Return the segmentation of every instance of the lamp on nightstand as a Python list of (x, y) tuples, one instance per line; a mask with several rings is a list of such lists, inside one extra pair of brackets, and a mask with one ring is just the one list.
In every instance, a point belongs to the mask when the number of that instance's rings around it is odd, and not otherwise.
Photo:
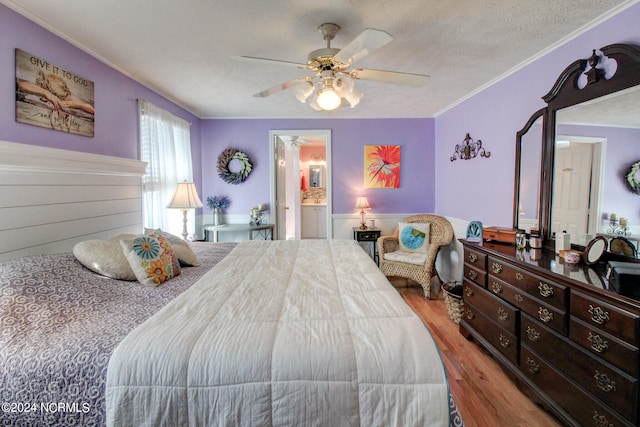
[(167, 207), (174, 209), (181, 209), (183, 212), (183, 230), (182, 237), (186, 240), (188, 235), (187, 224), (187, 211), (191, 209), (202, 208), (203, 205), (199, 197), (194, 183), (190, 183), (186, 181), (177, 184), (173, 198)]
[(365, 230), (368, 228), (365, 224), (365, 218), (364, 220), (365, 210), (363, 209), (367, 209), (371, 208), (365, 196), (359, 196), (356, 202), (355, 209), (360, 209), (361, 220), (361, 224), (360, 229)]

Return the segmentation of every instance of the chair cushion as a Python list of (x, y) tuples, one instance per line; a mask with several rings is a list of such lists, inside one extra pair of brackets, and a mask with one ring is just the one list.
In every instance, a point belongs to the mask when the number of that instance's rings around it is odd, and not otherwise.
[(399, 222), (399, 232), (398, 237), (400, 249), (406, 252), (415, 252), (423, 254), (426, 254), (429, 245), (430, 223), (409, 223)]
[(384, 259), (390, 261), (402, 262), (418, 266), (423, 266), (426, 261), (426, 255), (418, 252), (409, 252), (398, 250), (398, 251), (386, 253), (384, 255)]

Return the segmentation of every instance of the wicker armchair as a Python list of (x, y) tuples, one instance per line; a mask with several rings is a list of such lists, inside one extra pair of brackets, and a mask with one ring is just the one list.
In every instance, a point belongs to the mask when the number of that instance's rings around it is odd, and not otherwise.
[(380, 269), (387, 276), (400, 277), (413, 280), (421, 284), (427, 299), (431, 298), (431, 277), (438, 274), (435, 267), (435, 263), (438, 252), (441, 246), (449, 245), (453, 239), (454, 235), (453, 228), (447, 219), (438, 215), (428, 214), (422, 214), (407, 217), (401, 222), (418, 223), (429, 223), (430, 227), (429, 246), (427, 250), (427, 257), (424, 265), (417, 265), (396, 261), (385, 260), (385, 254), (396, 251), (399, 245), (398, 240), (398, 235), (399, 231), (397, 226), (392, 236), (382, 236), (377, 240), (379, 255)]

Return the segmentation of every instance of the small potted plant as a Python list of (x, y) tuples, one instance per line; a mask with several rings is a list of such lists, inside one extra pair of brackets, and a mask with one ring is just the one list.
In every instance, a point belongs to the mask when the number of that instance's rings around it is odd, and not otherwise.
[(214, 225), (221, 225), (221, 211), (229, 206), (230, 202), (229, 198), (225, 195), (220, 196), (207, 196), (207, 204), (209, 208), (213, 213), (214, 219)]

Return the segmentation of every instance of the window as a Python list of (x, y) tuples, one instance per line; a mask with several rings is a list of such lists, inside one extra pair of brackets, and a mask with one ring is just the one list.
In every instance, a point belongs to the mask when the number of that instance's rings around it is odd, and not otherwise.
[[(175, 235), (182, 235), (183, 217), (182, 211), (166, 207), (171, 200), (177, 183), (186, 180), (192, 183), (193, 177), (190, 138), (190, 123), (144, 100), (138, 100), (140, 137), (140, 154), (141, 160), (147, 162), (146, 173), (143, 178), (143, 225), (148, 228), (160, 228)], [(188, 217), (189, 234), (193, 236), (195, 228), (195, 211), (189, 210)]]

